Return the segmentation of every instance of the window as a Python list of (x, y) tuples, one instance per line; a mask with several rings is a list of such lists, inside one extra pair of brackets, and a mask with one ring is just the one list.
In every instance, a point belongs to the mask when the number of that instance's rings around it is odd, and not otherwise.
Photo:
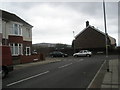
[(30, 29), (26, 28), (27, 33), (27, 37), (29, 37), (30, 39), (31, 35)]
[(11, 45), (10, 43), (11, 51), (11, 52), (13, 56), (16, 55), (23, 55), (23, 48), (22, 44), (16, 43), (12, 43)]
[(13, 24), (13, 29), (12, 34), (18, 35), (22, 35), (22, 29), (21, 25), (17, 24)]
[(18, 35), (18, 25), (16, 24), (14, 24), (14, 34)]
[(23, 47), (22, 49), (22, 44), (19, 44), (18, 48), (19, 50), (19, 55), (20, 53), (22, 56), (23, 51), (22, 53), (23, 49), (22, 51)]

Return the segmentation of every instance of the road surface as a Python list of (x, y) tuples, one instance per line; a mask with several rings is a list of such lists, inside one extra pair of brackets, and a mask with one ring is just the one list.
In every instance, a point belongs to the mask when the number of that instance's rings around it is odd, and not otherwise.
[(8, 75), (4, 80), (3, 78), (2, 88), (87, 88), (90, 83), (94, 77), (101, 66), (105, 59), (105, 56), (94, 56), (90, 57), (80, 57), (76, 58), (72, 57), (61, 58), (57, 58), (55, 59), (60, 59), (61, 61), (53, 63), (38, 65), (38, 64), (33, 66), (27, 67), (21, 69), (15, 70)]

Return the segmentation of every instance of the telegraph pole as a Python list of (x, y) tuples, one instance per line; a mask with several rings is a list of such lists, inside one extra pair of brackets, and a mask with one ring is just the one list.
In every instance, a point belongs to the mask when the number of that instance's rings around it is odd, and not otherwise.
[(105, 4), (104, 0), (103, 1), (103, 5), (104, 17), (104, 21), (105, 33), (105, 40), (106, 44), (105, 42), (106, 46), (105, 44), (106, 50), (106, 60), (107, 68), (107, 72), (109, 72), (109, 63), (107, 59), (108, 59), (108, 37), (106, 24), (106, 17)]

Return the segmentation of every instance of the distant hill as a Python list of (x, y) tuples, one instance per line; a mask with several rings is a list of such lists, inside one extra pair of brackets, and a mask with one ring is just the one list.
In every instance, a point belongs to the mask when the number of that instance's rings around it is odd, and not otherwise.
[(38, 44), (33, 44), (33, 46), (40, 47), (47, 47), (60, 48), (66, 48), (66, 47), (70, 48), (71, 46), (72, 45), (58, 43), (36, 43)]
[(33, 44), (33, 46), (46, 47), (55, 47), (56, 45), (57, 44), (49, 43), (36, 43), (38, 44)]
[(72, 55), (73, 51), (72, 47), (70, 46), (72, 45), (58, 43), (36, 43), (38, 44), (33, 44), (32, 46), (32, 50), (33, 52), (42, 53), (46, 56), (48, 56), (50, 52), (57, 51), (55, 50), (60, 51), (64, 53), (67, 53), (68, 55)]

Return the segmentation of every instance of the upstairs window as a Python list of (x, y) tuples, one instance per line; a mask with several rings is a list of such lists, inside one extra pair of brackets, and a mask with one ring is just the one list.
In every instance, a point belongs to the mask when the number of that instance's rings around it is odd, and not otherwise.
[(30, 38), (31, 37), (31, 33), (30, 29), (26, 28), (27, 33), (26, 36)]
[(13, 24), (13, 29), (12, 34), (19, 35), (21, 36), (22, 34), (22, 29), (21, 25), (17, 24)]

